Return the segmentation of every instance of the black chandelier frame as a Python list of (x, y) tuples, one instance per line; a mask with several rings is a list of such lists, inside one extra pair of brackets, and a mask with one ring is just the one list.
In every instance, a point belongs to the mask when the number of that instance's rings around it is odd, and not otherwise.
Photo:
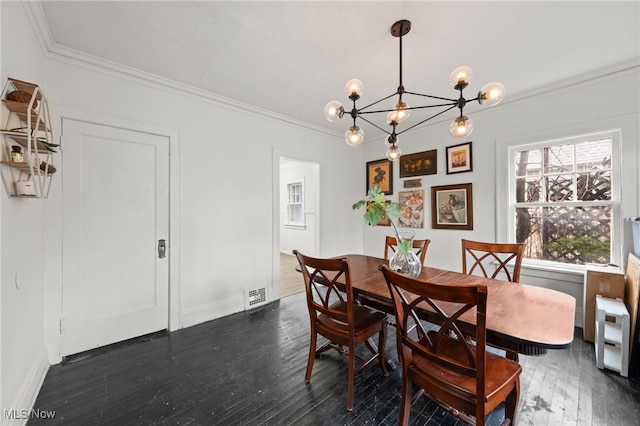
[[(361, 87), (355, 89), (351, 89), (348, 97), (352, 102), (352, 109), (346, 113), (353, 119), (353, 125), (347, 132), (347, 142), (352, 145), (357, 145), (363, 140), (362, 131), (357, 125), (357, 119), (359, 118), (387, 135), (386, 143), (390, 150), (395, 151), (394, 160), (399, 156), (399, 151), (396, 145), (398, 136), (456, 108), (460, 111), (459, 116), (455, 118), (452, 124), (452, 135), (463, 137), (471, 133), (471, 127), (458, 134), (454, 134), (453, 128), (471, 125), (471, 120), (464, 116), (464, 108), (470, 102), (478, 101), (481, 105), (486, 102), (492, 105), (498, 103), (504, 94), (504, 87), (498, 83), (489, 83), (493, 85), (498, 84), (500, 88), (498, 96), (483, 90), (490, 85), (486, 86), (472, 99), (465, 99), (463, 91), (469, 84), (469, 75), (471, 71), (468, 67), (459, 67), (456, 71), (464, 69), (464, 75), (453, 80), (452, 85), (455, 90), (460, 91), (457, 99), (419, 93), (406, 90), (403, 83), (403, 38), (411, 29), (411, 22), (407, 20), (400, 20), (391, 25), (391, 35), (399, 39), (399, 84), (395, 92), (360, 108), (357, 107), (357, 102), (360, 98)], [(399, 118), (403, 111), (420, 110), (429, 108), (444, 108), (444, 109), (400, 131), (396, 131), (398, 126), (404, 120)], [(403, 101), (403, 96), (409, 95), (441, 101), (443, 102), (417, 106), (407, 106)], [(338, 118), (342, 118), (346, 111), (338, 101), (331, 101), (326, 108), (332, 107), (326, 115), (331, 122)], [(392, 113), (397, 113), (387, 118), (387, 122), (392, 128), (390, 132), (366, 117), (367, 114)], [(394, 108), (369, 110), (372, 107), (397, 95), (399, 100)], [(349, 140), (349, 132), (355, 135), (360, 134), (352, 144)]]

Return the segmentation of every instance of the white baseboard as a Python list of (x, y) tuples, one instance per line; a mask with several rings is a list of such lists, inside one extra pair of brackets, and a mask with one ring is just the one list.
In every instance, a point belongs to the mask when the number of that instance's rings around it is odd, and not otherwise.
[(201, 305), (183, 310), (181, 316), (183, 328), (195, 325), (235, 313), (244, 311), (244, 305), (245, 301), (243, 296), (233, 297), (222, 301)]
[(34, 412), (38, 412), (39, 407), (33, 407), (49, 368), (46, 352), (42, 351), (33, 364), (30, 370), (24, 380), (14, 399), (9, 407), (2, 407), (3, 412), (0, 415), (0, 424), (3, 426), (21, 426), (26, 425), (28, 419)]

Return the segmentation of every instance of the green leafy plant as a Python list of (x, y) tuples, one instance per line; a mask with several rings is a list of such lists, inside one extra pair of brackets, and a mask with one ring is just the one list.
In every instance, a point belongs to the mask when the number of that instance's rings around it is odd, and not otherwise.
[(544, 249), (553, 254), (554, 252), (563, 253), (569, 251), (577, 251), (584, 262), (595, 262), (600, 257), (608, 258), (610, 250), (610, 241), (601, 241), (597, 239), (586, 236), (580, 236), (578, 237), (560, 237), (555, 242), (548, 244)]
[(42, 137), (37, 137), (36, 140), (39, 144), (49, 151), (54, 153), (58, 151), (56, 151), (56, 147), (59, 147), (59, 144), (57, 144), (49, 143), (46, 138)]
[(352, 208), (354, 211), (366, 206), (366, 210), (364, 216), (365, 223), (370, 226), (376, 226), (382, 219), (389, 218), (396, 236), (398, 251), (405, 254), (412, 250), (411, 244), (408, 240), (400, 239), (396, 226), (392, 219), (396, 219), (400, 217), (402, 210), (401, 204), (394, 202), (387, 202), (385, 195), (377, 185), (372, 185), (369, 190), (366, 198), (360, 200), (353, 204)]

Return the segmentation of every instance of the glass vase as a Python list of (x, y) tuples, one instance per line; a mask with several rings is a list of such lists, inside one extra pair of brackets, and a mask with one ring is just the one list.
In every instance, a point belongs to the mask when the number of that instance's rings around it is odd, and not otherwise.
[(415, 231), (398, 231), (397, 248), (393, 255), (389, 261), (389, 267), (395, 271), (409, 276), (415, 278), (420, 274), (422, 267), (420, 260), (413, 250), (413, 240), (415, 236)]

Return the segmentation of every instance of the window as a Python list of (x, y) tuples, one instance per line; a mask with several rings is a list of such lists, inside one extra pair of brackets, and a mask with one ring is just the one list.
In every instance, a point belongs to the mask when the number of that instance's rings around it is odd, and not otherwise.
[(612, 247), (620, 245), (612, 243), (618, 239), (613, 230), (619, 229), (620, 214), (615, 214), (619, 209), (618, 189), (619, 183), (619, 165), (614, 162), (616, 147), (619, 142), (619, 135), (615, 131), (522, 145), (513, 145), (509, 148), (510, 204), (509, 212), (512, 240), (525, 243), (525, 258), (536, 261), (548, 261), (579, 265), (586, 263), (609, 263), (613, 261)]
[(303, 186), (302, 182), (297, 182), (295, 183), (291, 183), (287, 185), (288, 194), (287, 215), (287, 225), (299, 226), (304, 227), (305, 225)]

